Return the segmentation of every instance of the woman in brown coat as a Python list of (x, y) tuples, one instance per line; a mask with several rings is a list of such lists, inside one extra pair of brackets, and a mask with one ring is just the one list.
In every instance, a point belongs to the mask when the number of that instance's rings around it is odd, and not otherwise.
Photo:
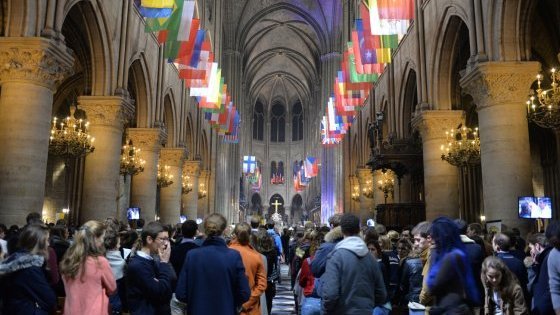
[(248, 280), (251, 291), (251, 295), (248, 301), (243, 304), (241, 315), (261, 315), (260, 296), (265, 292), (267, 285), (267, 275), (264, 266), (263, 260), (258, 252), (252, 248), (250, 244), (251, 227), (246, 223), (240, 223), (236, 225), (233, 234), (234, 237), (229, 246), (232, 249), (236, 250), (240, 253)]
[(501, 314), (506, 315), (523, 315), (528, 314), (522, 289), (515, 275), (510, 271), (502, 260), (494, 256), (489, 256), (484, 261), (482, 265), (481, 275), (481, 279), (485, 289), (485, 305), (484, 314), (487, 315)]

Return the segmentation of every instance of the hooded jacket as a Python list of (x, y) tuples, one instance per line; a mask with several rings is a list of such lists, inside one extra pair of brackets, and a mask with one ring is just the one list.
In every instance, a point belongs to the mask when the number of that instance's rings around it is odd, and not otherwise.
[(321, 244), (319, 248), (316, 252), (313, 260), (310, 267), (314, 277), (319, 279), (325, 271), (326, 264), (328, 256), (334, 248), (337, 243), (343, 239), (343, 235), (340, 227), (335, 227), (325, 235), (325, 242)]
[(323, 314), (344, 314), (348, 315), (359, 314), (371, 314), (375, 306), (385, 302), (387, 293), (385, 287), (382, 274), (379, 266), (377, 262), (369, 252), (368, 248), (362, 239), (356, 236), (352, 236), (344, 239), (337, 244), (334, 249), (328, 257), (325, 272), (321, 278), (322, 285), (322, 289), (321, 293)]
[(17, 315), (20, 314), (47, 314), (54, 309), (56, 302), (56, 295), (47, 280), (46, 272), (43, 267), (45, 261), (44, 257), (37, 255), (33, 255), (28, 252), (21, 251), (16, 252), (0, 265), (0, 296), (3, 300), (3, 308), (1, 313)]

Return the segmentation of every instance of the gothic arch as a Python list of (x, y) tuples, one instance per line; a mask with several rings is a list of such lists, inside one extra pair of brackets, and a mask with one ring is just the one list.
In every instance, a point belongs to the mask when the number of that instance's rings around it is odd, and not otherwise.
[(192, 120), (192, 116), (189, 112), (186, 119), (186, 134), (185, 136), (188, 153), (188, 154), (191, 159), (194, 158), (195, 154), (194, 143), (195, 136), (193, 128)]
[(163, 115), (163, 121), (164, 121), (167, 133), (167, 140), (166, 147), (176, 147), (177, 131), (176, 124), (179, 121), (176, 119), (174, 98), (170, 94), (166, 94), (164, 98)]
[[(458, 43), (465, 40), (464, 34), (467, 34), (466, 42), (469, 43), (469, 30), (464, 18), (459, 15), (453, 15), (449, 14), (449, 9), (455, 6), (451, 6), (446, 9), (446, 14), (441, 24), (446, 26), (441, 28), (441, 30), (437, 37), (438, 43), (436, 46), (435, 61), (431, 76), (433, 77), (432, 95), (433, 109), (441, 109), (439, 110), (451, 109), (453, 103), (452, 94), (453, 68), (456, 62), (456, 58), (460, 52)], [(469, 46), (469, 56), (474, 54), (470, 51), (474, 48)]]
[(142, 52), (138, 57), (139, 58), (133, 60), (130, 66), (129, 71), (128, 82), (129, 92), (134, 91), (134, 95), (130, 95), (134, 98), (135, 104), (135, 121), (136, 127), (145, 128), (150, 126), (150, 122), (154, 121), (153, 114), (151, 88), (150, 90), (151, 83), (150, 76), (148, 75), (148, 69), (146, 63), (145, 56)]
[(64, 13), (60, 19), (61, 23), (57, 28), (62, 31), (68, 19), (75, 19), (74, 23), (78, 25), (80, 31), (84, 36), (87, 41), (87, 45), (89, 50), (91, 78), (86, 78), (91, 80), (91, 91), (87, 91), (86, 95), (112, 95), (114, 90), (113, 71), (113, 48), (110, 41), (111, 37), (107, 29), (105, 15), (103, 12), (103, 6), (97, 1), (72, 0), (66, 3), (64, 7)]
[(398, 103), (402, 104), (402, 109), (400, 112), (402, 115), (399, 120), (400, 122), (400, 126), (399, 130), (402, 136), (406, 138), (412, 134), (412, 130), (411, 123), (412, 117), (418, 103), (417, 82), (417, 78), (415, 70), (409, 67), (408, 66), (404, 76), (407, 79), (403, 81), (402, 96), (402, 101)]
[(202, 130), (201, 143), (200, 151), (202, 164), (201, 165), (201, 169), (209, 169), (209, 168), (211, 164), (209, 152), (210, 150), (208, 142), (208, 138), (207, 135), (206, 130)]
[(489, 8), (492, 19), (491, 30), (485, 33), (490, 34), (490, 42), (491, 60), (500, 61), (525, 61), (531, 59), (531, 46), (530, 29), (533, 22), (531, 20), (537, 3), (542, 1), (529, 0), (513, 1), (500, 0), (493, 2), (493, 6)]

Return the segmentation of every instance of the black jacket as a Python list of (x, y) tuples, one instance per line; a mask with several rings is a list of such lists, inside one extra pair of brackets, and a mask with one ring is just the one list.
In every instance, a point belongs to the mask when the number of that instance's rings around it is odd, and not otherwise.
[(196, 243), (195, 245), (194, 240), (191, 242), (187, 242), (181, 243), (172, 247), (170, 258), (170, 262), (172, 265), (177, 275), (179, 274), (181, 270), (185, 260), (187, 253), (192, 249), (200, 247)]
[(535, 266), (536, 277), (531, 289), (532, 289), (533, 297), (531, 309), (531, 314), (536, 315), (554, 314), (554, 311), (552, 303), (549, 284), (548, 265), (548, 256), (553, 247), (548, 247), (536, 257), (537, 263)]

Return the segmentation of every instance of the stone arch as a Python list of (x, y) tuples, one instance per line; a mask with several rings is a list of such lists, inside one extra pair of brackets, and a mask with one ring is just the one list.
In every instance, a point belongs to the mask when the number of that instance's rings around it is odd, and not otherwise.
[(499, 61), (524, 61), (531, 60), (531, 29), (533, 22), (531, 20), (537, 4), (544, 1), (527, 0), (523, 1), (511, 1), (502, 0), (493, 2), (493, 6), (490, 7), (488, 16), (492, 17), (491, 29), (486, 33), (491, 35), (489, 43), (490, 43), (491, 60)]
[(82, 33), (89, 50), (89, 68), (91, 72), (86, 78), (86, 82), (91, 83), (86, 86), (86, 95), (112, 95), (114, 90), (113, 72), (114, 74), (112, 57), (113, 55), (113, 49), (110, 42), (111, 37), (106, 26), (106, 18), (103, 12), (103, 8), (98, 1), (92, 1), (74, 0), (66, 3), (64, 7), (62, 18), (58, 29), (62, 31), (65, 24), (72, 20), (78, 27), (78, 31)]
[(413, 68), (408, 68), (404, 76), (407, 81), (403, 81), (402, 96), (402, 108), (400, 120), (400, 124), (402, 129), (400, 130), (402, 137), (409, 137), (412, 133), (411, 120), (418, 104), (417, 77), (416, 72)]
[(271, 196), (269, 200), (268, 217), (270, 218), (273, 213), (274, 215), (276, 208), (272, 204), (276, 202), (282, 203), (281, 204), (278, 208), (278, 213), (284, 217), (285, 213), (285, 204), (284, 199), (281, 195), (276, 193)]
[(357, 134), (354, 134), (351, 144), (351, 149), (350, 170), (356, 170), (359, 162), (361, 160), (359, 155), (358, 144), (359, 140)]
[(189, 154), (188, 154), (190, 158), (194, 158), (195, 154), (195, 150), (194, 145), (195, 147), (195, 140), (194, 142), (195, 137), (194, 132), (191, 113), (190, 112), (187, 116), (186, 121), (186, 132), (185, 136), (187, 148)]
[(202, 132), (200, 150), (201, 160), (202, 164), (201, 165), (201, 169), (208, 169), (211, 164), (210, 163), (210, 159), (208, 141), (206, 130), (203, 130)]
[(176, 123), (179, 121), (176, 119), (174, 98), (173, 98), (171, 93), (165, 94), (163, 105), (164, 103), (163, 110), (163, 121), (166, 128), (167, 134), (167, 140), (166, 147), (176, 147), (177, 143), (176, 144), (177, 136)]
[(253, 214), (257, 214), (262, 215), (262, 207), (263, 209), (262, 203), (262, 199), (259, 193), (253, 193), (250, 200), (250, 212)]
[(151, 82), (149, 75), (147, 75), (148, 71), (144, 54), (140, 54), (131, 64), (129, 68), (128, 83), (127, 82), (128, 90), (135, 102), (135, 117), (131, 123), (137, 127), (144, 128), (149, 126), (151, 121), (153, 121), (153, 112), (151, 104), (152, 97), (150, 88)]
[(453, 80), (458, 80), (459, 76), (458, 72), (454, 74), (453, 70), (456, 64), (458, 54), (461, 53), (459, 44), (466, 42), (469, 48), (468, 52), (470, 57), (472, 53), (469, 41), (469, 30), (464, 18), (458, 15), (446, 14), (441, 24), (445, 26), (439, 34), (436, 49), (434, 67), (432, 71), (433, 84), (432, 89), (432, 93), (433, 109), (438, 109), (443, 110), (448, 109), (452, 109), (453, 100), (452, 96)]
[(304, 208), (303, 199), (301, 195), (299, 194), (295, 194), (292, 198), (290, 206), (290, 215), (292, 219), (293, 217), (293, 223), (307, 220), (307, 214)]

